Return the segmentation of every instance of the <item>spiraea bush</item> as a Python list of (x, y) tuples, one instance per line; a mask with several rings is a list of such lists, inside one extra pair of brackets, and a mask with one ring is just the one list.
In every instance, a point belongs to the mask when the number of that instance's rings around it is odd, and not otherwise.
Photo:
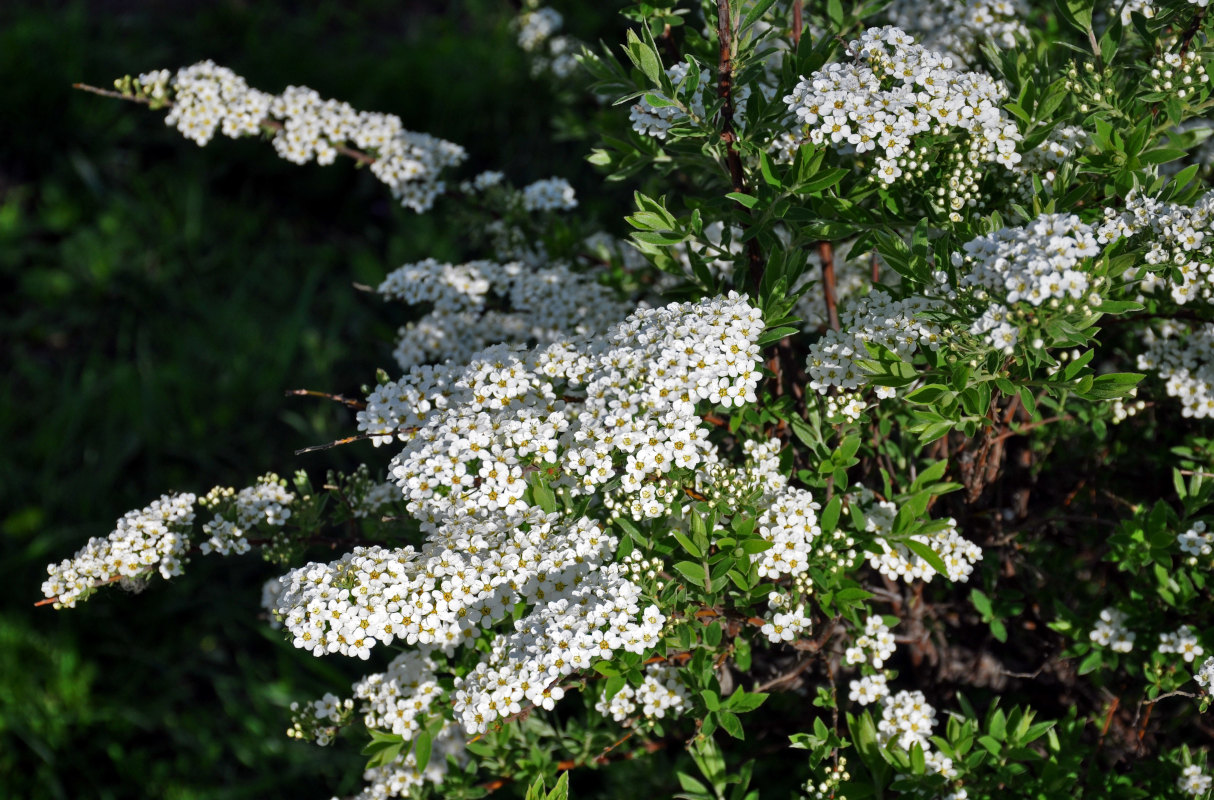
[(517, 44), (570, 106), (560, 128), (581, 137), (604, 182), (633, 189), (630, 209), (589, 203), (560, 175), (519, 186), (498, 170), (468, 174), (463, 146), (299, 86), (272, 93), (211, 62), (139, 73), (97, 93), (148, 106), (192, 142), (260, 136), (285, 160), (364, 167), (410, 210), (448, 218), (467, 258), (385, 266), (379, 296), (414, 308), (394, 354), (357, 397), (328, 395), (351, 410), (349, 437), (371, 466), (321, 481), (288, 465), (247, 485), (165, 495), (49, 568), (42, 604), (74, 609), (92, 595), (180, 574), (195, 557), (259, 552), (282, 569), (262, 590), (266, 621), (308, 658), (362, 660), (365, 677), (294, 705), (286, 735), (321, 746), (360, 748), (368, 758), (361, 797), (635, 795), (639, 789), (691, 798), (1134, 798), (1208, 796), (1214, 644), (1203, 622), (1212, 609), (1214, 474), (1214, 326), (1211, 221), (1207, 7), (1182, 0), (1149, 3), (836, 2), (722, 0), (623, 7), (623, 41), (594, 46), (564, 34), (561, 10), (527, 4), (516, 19)]

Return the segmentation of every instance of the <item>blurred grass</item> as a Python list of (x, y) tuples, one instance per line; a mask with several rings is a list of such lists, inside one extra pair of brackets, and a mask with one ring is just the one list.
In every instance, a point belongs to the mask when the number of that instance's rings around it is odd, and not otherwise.
[(106, 87), (117, 76), (213, 58), (270, 92), (301, 83), (362, 108), (398, 113), (406, 126), (465, 144), (471, 155), (468, 174), (491, 166), (522, 182), (559, 173), (587, 183), (579, 145), (551, 142), (549, 92), (533, 80), (509, 29), (510, 3), (473, 0), (455, 4), (227, 2), (213, 3), (3, 4), (0, 17), (0, 108), (7, 109), (0, 153), (0, 325), (5, 377), (0, 395), (0, 553), (5, 567), (0, 610), (0, 795), (15, 798), (216, 798), (325, 797), (357, 788), (360, 758), (349, 746), (320, 750), (285, 739), (289, 703), (342, 687), (361, 666), (298, 655), (256, 618), (261, 583), (278, 570), (255, 559), (194, 559), (183, 578), (155, 582), (141, 596), (106, 591), (73, 612), (33, 608), (48, 562), (70, 556), (90, 536), (106, 535), (119, 515), (171, 490), (204, 491), (215, 483), (242, 485), (266, 470), (348, 468), (362, 459), (381, 467), (388, 454), (362, 445), (296, 458), (293, 450), (348, 434), (352, 423), (344, 410), (282, 394), (295, 386), (353, 393), (381, 366), (391, 369), (392, 314), (350, 284), (375, 282), (405, 259), (461, 257), (460, 234), (438, 214), (415, 216), (396, 207), (379, 184), (350, 165), (297, 167), (277, 159), (266, 142), (218, 139), (201, 150), (164, 127), (161, 113), (73, 91), (76, 80)]

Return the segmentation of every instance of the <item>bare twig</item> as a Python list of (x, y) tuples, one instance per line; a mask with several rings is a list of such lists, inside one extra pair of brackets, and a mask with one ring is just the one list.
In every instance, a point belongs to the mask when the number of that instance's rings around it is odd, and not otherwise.
[[(747, 194), (744, 169), (736, 144), (735, 107), (733, 96), (733, 29), (729, 0), (718, 0), (718, 38), (719, 42), (718, 93), (723, 103), (720, 116), (722, 131), (721, 138), (726, 148), (726, 160), (733, 192)], [(764, 273), (764, 260), (757, 238), (751, 237), (746, 243), (751, 290), (757, 298)]]
[(313, 390), (296, 389), (286, 391), (286, 396), (305, 396), (316, 397), (331, 400), (356, 410), (363, 410), (367, 407), (364, 402), (352, 399), (339, 395)]
[(818, 244), (819, 254), (822, 266), (822, 279), (829, 323), (831, 328), (836, 331), (840, 330), (840, 325), (837, 307), (836, 282), (836, 275), (833, 252), (833, 246), (828, 242), (823, 241)]

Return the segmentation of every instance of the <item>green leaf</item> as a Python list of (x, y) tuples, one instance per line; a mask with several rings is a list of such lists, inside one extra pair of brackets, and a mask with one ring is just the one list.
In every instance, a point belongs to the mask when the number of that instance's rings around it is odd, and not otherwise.
[(413, 742), (413, 751), (416, 764), (415, 769), (419, 772), (424, 772), (429, 762), (432, 748), (432, 739), (430, 733), (424, 728), (416, 733)]
[(726, 197), (734, 200), (748, 209), (753, 208), (758, 201), (758, 197), (741, 192), (730, 192), (725, 195)]
[(775, 0), (759, 0), (747, 13), (743, 19), (740, 28), (746, 28), (761, 18), (763, 14), (775, 3)]
[(910, 550), (921, 558), (937, 572), (943, 577), (947, 578), (948, 574), (947, 566), (938, 554), (927, 545), (914, 539), (908, 539), (901, 542)]
[(1087, 398), (1098, 400), (1108, 400), (1128, 395), (1145, 376), (1141, 374), (1131, 373), (1110, 373), (1095, 377), (1090, 388), (1082, 392), (1077, 392)]
[(568, 783), (569, 777), (568, 771), (562, 773), (558, 779), (556, 784), (552, 791), (548, 793), (546, 800), (568, 800), (569, 796), (569, 787)]
[(744, 713), (752, 711), (758, 708), (765, 702), (769, 695), (765, 693), (748, 693), (739, 689), (725, 701), (724, 707), (739, 713)]
[(651, 84), (660, 85), (663, 72), (660, 59), (657, 53), (644, 42), (639, 39), (634, 31), (630, 29), (626, 34), (626, 52), (633, 64), (650, 80)]
[(675, 538), (686, 551), (695, 558), (702, 558), (703, 552), (682, 532), (678, 530), (671, 530), (672, 533)]
[(740, 719), (733, 713), (729, 711), (721, 711), (716, 714), (722, 729), (723, 729), (733, 737), (740, 740), (745, 738), (744, 730)]
[(686, 577), (698, 586), (702, 586), (704, 582), (705, 576), (704, 568), (700, 564), (689, 561), (681, 561), (674, 564), (675, 569)]

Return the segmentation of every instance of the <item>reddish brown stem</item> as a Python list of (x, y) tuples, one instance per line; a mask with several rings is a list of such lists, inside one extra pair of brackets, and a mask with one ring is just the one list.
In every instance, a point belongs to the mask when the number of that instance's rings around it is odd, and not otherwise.
[[(737, 147), (737, 134), (734, 120), (735, 110), (732, 89), (734, 76), (732, 59), (733, 31), (729, 0), (718, 0), (718, 38), (719, 42), (718, 93), (722, 101), (721, 120), (722, 133), (721, 138), (726, 148), (726, 160), (733, 192), (747, 194), (744, 169)], [(757, 238), (751, 237), (746, 244), (751, 290), (756, 298), (759, 294), (764, 272), (763, 256)]]
[(836, 275), (832, 244), (824, 241), (818, 244), (820, 258), (822, 266), (822, 277), (825, 300), (827, 309), (828, 319), (831, 329), (838, 331), (840, 327), (837, 306), (836, 283)]
[(795, 49), (799, 47), (802, 36), (803, 26), (803, 0), (794, 0), (792, 8), (792, 18), (793, 22), (792, 37), (793, 44)]

